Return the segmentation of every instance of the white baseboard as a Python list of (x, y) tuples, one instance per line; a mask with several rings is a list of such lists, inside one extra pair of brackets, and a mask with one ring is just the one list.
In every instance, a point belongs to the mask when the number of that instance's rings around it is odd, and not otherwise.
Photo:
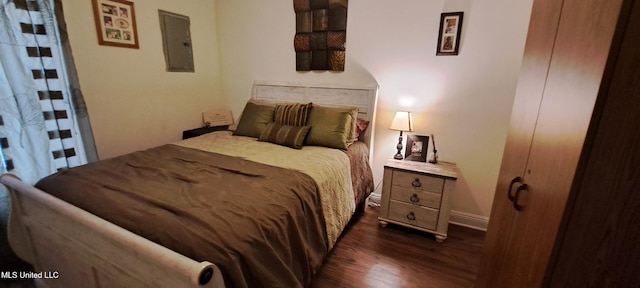
[(450, 213), (449, 223), (474, 229), (483, 231), (487, 230), (489, 219), (489, 217), (486, 217), (467, 213), (458, 211), (453, 211), (453, 209)]
[(379, 207), (380, 205), (381, 199), (381, 195), (378, 193), (374, 192), (373, 191), (367, 199), (367, 205), (371, 206), (372, 207)]

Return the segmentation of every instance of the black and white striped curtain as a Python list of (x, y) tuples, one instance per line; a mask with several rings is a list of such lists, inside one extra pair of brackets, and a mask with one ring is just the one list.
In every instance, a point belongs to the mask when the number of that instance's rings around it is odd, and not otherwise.
[(74, 77), (68, 77), (68, 55), (62, 54), (65, 50), (59, 33), (53, 1), (49, 0), (0, 0), (0, 145), (2, 149), (0, 155), (0, 172), (11, 172), (32, 183), (43, 177), (61, 169), (82, 165), (95, 158), (95, 148), (91, 144), (87, 152), (85, 143), (93, 144), (92, 133), (82, 133), (80, 122), (89, 127), (79, 91), (73, 84)]

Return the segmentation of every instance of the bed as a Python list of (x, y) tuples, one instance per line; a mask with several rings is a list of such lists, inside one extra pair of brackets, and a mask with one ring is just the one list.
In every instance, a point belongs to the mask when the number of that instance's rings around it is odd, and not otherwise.
[[(357, 118), (370, 124), (353, 142), (341, 149), (306, 144), (310, 139), (325, 140), (318, 137), (319, 125), (309, 126), (303, 147), (289, 137), (280, 137), (284, 131), (306, 131), (302, 128), (270, 123), (263, 130), (272, 129), (256, 138), (242, 133), (245, 116), (241, 116), (236, 132), (221, 131), (128, 154), (57, 173), (42, 180), (34, 186), (27, 185), (11, 174), (1, 176), (0, 181), (9, 188), (12, 201), (12, 214), (9, 225), (10, 244), (17, 254), (35, 267), (47, 287), (67, 287), (80, 283), (86, 287), (300, 287), (307, 286), (357, 209), (364, 209), (364, 200), (374, 188), (369, 164), (377, 88), (373, 87), (353, 87), (258, 81), (252, 85), (251, 99), (242, 114), (247, 114), (251, 102), (264, 108), (279, 103), (279, 108), (309, 105), (309, 111), (335, 111), (345, 107), (356, 107)], [(308, 120), (325, 122), (318, 112), (311, 112)]]

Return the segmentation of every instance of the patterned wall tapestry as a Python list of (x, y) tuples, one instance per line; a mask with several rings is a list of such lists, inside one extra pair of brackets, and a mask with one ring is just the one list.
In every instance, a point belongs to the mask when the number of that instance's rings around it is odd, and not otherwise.
[(347, 12), (348, 0), (293, 0), (296, 17), (296, 33), (294, 39), (294, 46), (296, 54), (296, 70), (300, 71), (321, 70), (344, 71), (347, 16)]

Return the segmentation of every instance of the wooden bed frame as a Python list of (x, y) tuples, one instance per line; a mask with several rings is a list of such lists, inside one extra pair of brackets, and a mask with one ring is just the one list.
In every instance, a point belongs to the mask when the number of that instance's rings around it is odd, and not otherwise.
[[(221, 272), (216, 265), (208, 261), (198, 262), (139, 236), (25, 183), (16, 176), (9, 174), (0, 175), (0, 182), (8, 188), (11, 199), (12, 212), (9, 221), (9, 242), (15, 253), (24, 260), (33, 265), (38, 274), (37, 285), (47, 287), (74, 287), (81, 283), (83, 287), (225, 287)], [(350, 87), (334, 85), (312, 85), (288, 82), (275, 82), (257, 81), (253, 84), (251, 98), (262, 101), (277, 102), (312, 102), (319, 105), (338, 106), (357, 106), (361, 109), (359, 117), (371, 121), (362, 142), (367, 143), (373, 152), (372, 145), (377, 94), (377, 87)]]

